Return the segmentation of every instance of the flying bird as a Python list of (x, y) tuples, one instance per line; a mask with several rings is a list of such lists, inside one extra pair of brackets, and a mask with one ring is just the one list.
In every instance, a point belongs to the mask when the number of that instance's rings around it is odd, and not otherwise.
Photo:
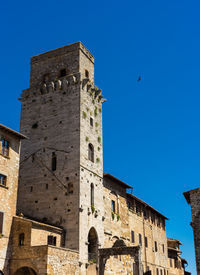
[(141, 76), (139, 76), (137, 80), (138, 82), (141, 81)]

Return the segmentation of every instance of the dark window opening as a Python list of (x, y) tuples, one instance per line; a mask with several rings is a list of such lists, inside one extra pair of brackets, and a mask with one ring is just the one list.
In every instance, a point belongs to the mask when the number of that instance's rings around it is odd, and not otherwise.
[(160, 269), (160, 275), (163, 275), (162, 269)]
[(139, 232), (139, 245), (142, 245), (142, 236)]
[(165, 252), (165, 248), (163, 243), (162, 247), (163, 253)]
[(92, 227), (89, 232), (88, 237), (88, 260), (94, 263), (96, 262), (98, 255), (98, 237), (95, 229), (93, 228), (95, 227)]
[(20, 234), (19, 235), (19, 246), (24, 246), (24, 243), (25, 235), (26, 234), (22, 233)]
[(48, 238), (48, 245), (51, 245), (56, 246), (56, 244), (57, 238), (51, 235), (49, 235)]
[(147, 249), (148, 245), (148, 240), (146, 236), (145, 238), (145, 246)]
[(94, 127), (93, 126), (93, 119), (94, 118), (90, 117), (90, 126)]
[(7, 178), (5, 175), (0, 174), (0, 185), (6, 186)]
[(89, 78), (89, 71), (87, 70), (85, 70), (85, 77), (88, 78)]
[(46, 190), (48, 190), (48, 184), (46, 184)]
[(95, 184), (91, 183), (90, 190), (91, 204), (91, 206), (94, 206), (94, 185)]
[(9, 156), (9, 142), (5, 139), (3, 137), (2, 141), (2, 145), (1, 154), (7, 157)]
[(156, 268), (156, 274), (159, 275), (159, 270), (160, 269)]
[(66, 69), (61, 69), (60, 72), (60, 77), (63, 77), (67, 75), (67, 73)]
[(129, 200), (127, 203), (128, 209), (132, 208), (131, 207), (131, 204)]
[(3, 227), (4, 213), (2, 212), (0, 212), (0, 234), (4, 233), (3, 232)]
[(88, 146), (88, 159), (93, 162), (94, 162), (94, 148), (92, 144), (90, 143)]
[(30, 187), (30, 192), (34, 191), (33, 190), (33, 186)]
[(73, 194), (73, 183), (69, 182), (71, 183), (68, 183), (68, 192), (69, 194)]
[(134, 243), (135, 241), (134, 231), (131, 231), (131, 242)]
[(154, 242), (155, 246), (155, 252), (159, 251), (158, 250), (157, 243), (157, 241)]
[(115, 209), (116, 211), (115, 206), (115, 201), (112, 200), (111, 202), (111, 206), (112, 212), (116, 213), (115, 212)]
[(57, 158), (55, 153), (53, 151), (52, 156), (52, 171), (56, 171), (57, 162)]

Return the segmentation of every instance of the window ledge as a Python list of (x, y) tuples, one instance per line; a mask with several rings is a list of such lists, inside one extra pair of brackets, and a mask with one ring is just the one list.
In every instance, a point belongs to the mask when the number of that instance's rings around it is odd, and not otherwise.
[(0, 187), (7, 189), (8, 189), (8, 187), (4, 185), (0, 184)]
[(10, 159), (10, 157), (5, 155), (1, 153), (0, 154), (0, 155), (8, 159)]

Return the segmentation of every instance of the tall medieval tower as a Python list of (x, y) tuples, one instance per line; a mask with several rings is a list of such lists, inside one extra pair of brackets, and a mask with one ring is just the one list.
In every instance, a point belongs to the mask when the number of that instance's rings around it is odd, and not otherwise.
[(88, 235), (91, 229), (96, 232), (98, 239), (98, 246), (103, 246), (104, 238), (103, 222), (104, 216), (103, 191), (103, 165), (102, 142), (102, 98), (101, 91), (94, 84), (94, 58), (82, 43), (78, 42), (31, 58), (31, 67), (30, 88), (23, 91), (21, 98), (21, 133), (25, 134), (29, 139), (22, 142), (19, 191), (18, 196), (18, 213), (22, 212), (25, 216), (43, 221), (64, 228), (66, 233), (63, 239), (62, 247), (79, 250), (80, 259), (83, 263), (88, 261)]

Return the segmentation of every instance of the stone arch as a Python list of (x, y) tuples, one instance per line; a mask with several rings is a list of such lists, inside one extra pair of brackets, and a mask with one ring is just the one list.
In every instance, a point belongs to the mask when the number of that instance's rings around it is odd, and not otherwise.
[(117, 239), (113, 245), (113, 247), (126, 247), (126, 245), (124, 241), (120, 239), (118, 239), (118, 241)]
[(91, 261), (96, 262), (98, 258), (98, 236), (95, 228), (93, 227), (92, 227), (89, 232), (88, 235), (88, 260)]
[(16, 275), (37, 275), (37, 274), (33, 268), (26, 266), (20, 268), (13, 274)]
[(4, 274), (0, 269), (0, 275), (4, 275)]

